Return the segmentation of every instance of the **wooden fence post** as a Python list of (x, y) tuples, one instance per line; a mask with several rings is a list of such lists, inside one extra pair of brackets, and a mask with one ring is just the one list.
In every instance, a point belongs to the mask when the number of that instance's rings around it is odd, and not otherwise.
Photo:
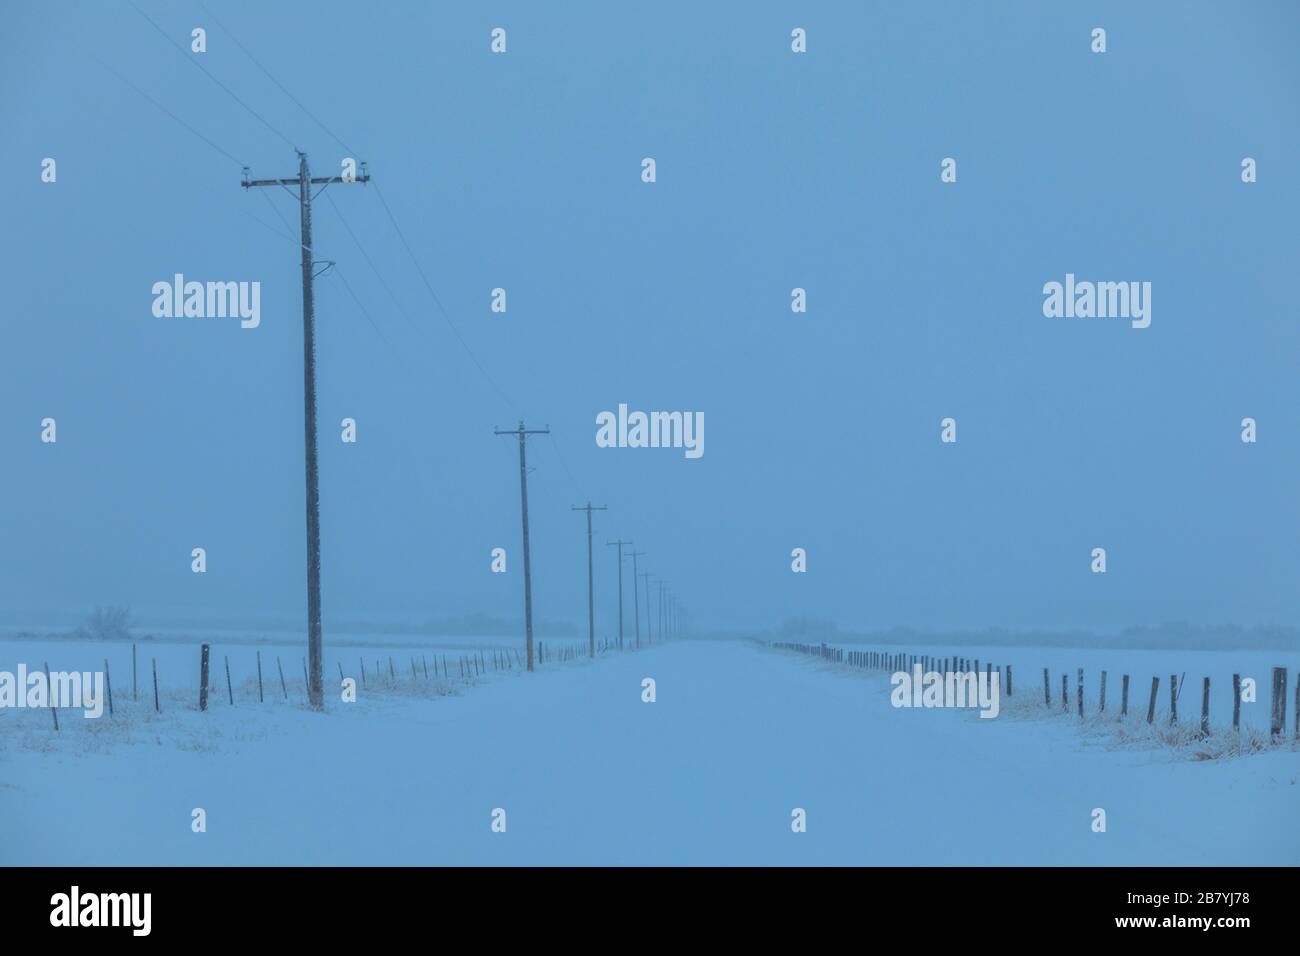
[(338, 668), (340, 675), (340, 679), (341, 685), (344, 680), (346, 680), (343, 670), (342, 671), (341, 661), (337, 662)]
[(1079, 717), (1083, 719), (1084, 713), (1084, 672), (1082, 668), (1078, 668), (1077, 687), (1077, 708)]
[(1203, 678), (1203, 690), (1201, 720), (1201, 732), (1202, 736), (1209, 736), (1210, 731), (1209, 718), (1210, 684), (1210, 678), (1207, 676)]
[(1045, 706), (1050, 707), (1050, 687), (1049, 672), (1048, 668), (1044, 668), (1043, 673), (1043, 681), (1045, 700)]
[(1233, 717), (1232, 719), (1234, 732), (1239, 732), (1240, 728), (1241, 682), (1240, 674), (1234, 672), (1232, 680), (1234, 701), (1233, 702)]
[(57, 731), (60, 730), (57, 715), (57, 710), (54, 689), (51, 683), (48, 662), (44, 662), (44, 668), (46, 680), (46, 689), (50, 704), (50, 708), (52, 716), (54, 729)]
[(1008, 697), (1012, 696), (1012, 665), (1008, 664), (1006, 666), (1006, 693)]
[(1099, 714), (1104, 713), (1105, 709), (1106, 688), (1107, 678), (1107, 673), (1104, 669), (1101, 673), (1100, 681)]
[(257, 659), (257, 672), (259, 692), (259, 703), (264, 703), (264, 696), (262, 670), (260, 654), (260, 650), (256, 651)]
[(1068, 713), (1069, 708), (1068, 695), (1068, 675), (1063, 673), (1062, 676), (1062, 695), (1063, 711)]
[(1272, 710), (1270, 728), (1270, 736), (1277, 736), (1281, 734), (1284, 728), (1285, 720), (1285, 703), (1287, 690), (1286, 667), (1273, 667)]
[(201, 665), (199, 699), (199, 706), (201, 711), (206, 711), (207, 707), (210, 645), (206, 643), (201, 645)]
[(361, 669), (362, 685), (364, 689), (366, 685), (366, 674), (364, 664), (364, 659), (360, 657), (360, 667)]
[(105, 680), (107, 695), (107, 699), (110, 717), (113, 717), (113, 706), (111, 678), (108, 659), (104, 659)]
[(156, 666), (156, 657), (151, 659), (153, 686), (155, 702), (155, 707), (156, 713), (160, 713), (160, 705)]
[(1122, 691), (1121, 718), (1127, 716), (1128, 709), (1129, 689), (1130, 679), (1129, 675), (1125, 674), (1122, 677)]
[(1170, 724), (1177, 723), (1177, 698), (1178, 694), (1177, 679), (1177, 675), (1171, 674), (1170, 685)]
[(277, 667), (282, 686), (282, 692), (285, 700), (287, 701), (288, 697), (287, 692), (287, 685), (283, 673), (281, 659), (279, 655), (277, 655)]
[(228, 690), (228, 696), (229, 702), (233, 707), (233, 689), (229, 666), (228, 656), (223, 655), (225, 671), (227, 680)]
[(1152, 683), (1150, 699), (1148, 711), (1148, 724), (1152, 724), (1153, 722), (1158, 690), (1159, 677), (1157, 676), (1152, 678)]

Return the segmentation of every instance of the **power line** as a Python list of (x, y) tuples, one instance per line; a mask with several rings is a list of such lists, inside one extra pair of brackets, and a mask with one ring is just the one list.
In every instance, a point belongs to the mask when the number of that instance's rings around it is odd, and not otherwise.
[(102, 60), (96, 57), (96, 61), (106, 70), (114, 75), (123, 83), (168, 116), (219, 153), (244, 168), (244, 163), (184, 120), (171, 111)]
[(392, 225), (426, 288), (430, 294), (447, 324), (467, 355), (485, 379), (509, 407), (518, 412), (518, 406), (487, 371), (475, 355), (451, 319), (425, 273), (387, 203), (377, 185), (375, 191)]
[(355, 152), (334, 133), (270, 73), (268, 69), (243, 45), (235, 34), (220, 20), (214, 15), (202, 1), (198, 0), (198, 4), (205, 12), (231, 39), (242, 52), (258, 67), (267, 78), (325, 132), (337, 142), (346, 152), (355, 156)]
[(131, 0), (125, 1), (144, 19), (151, 24), (163, 38), (179, 52), (186, 61), (191, 63), (199, 69), (248, 112), (298, 153), (297, 147), (290, 139), (281, 132), (204, 67), (200, 61), (186, 51), (155, 21), (142, 10)]
[[(327, 200), (352, 240), (388, 295), (392, 300), (398, 312), (418, 334), (424, 335), (424, 330), (406, 311), (393, 290), (384, 278), (370, 254), (330, 196), (325, 196)], [(425, 335), (425, 340), (432, 346), (436, 347), (434, 342)]]

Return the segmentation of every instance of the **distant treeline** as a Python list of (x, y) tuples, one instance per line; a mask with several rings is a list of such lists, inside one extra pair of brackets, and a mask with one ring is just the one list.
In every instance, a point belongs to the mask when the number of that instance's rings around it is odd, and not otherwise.
[[(190, 615), (171, 613), (139, 615), (139, 620), (120, 608), (96, 608), (82, 624), (65, 632), (59, 629), (60, 624), (66, 625), (67, 614), (58, 622), (52, 621), (49, 628), (29, 627), (11, 629), (28, 637), (40, 632), (52, 636), (85, 639), (111, 638), (119, 639), (133, 632), (146, 640), (153, 629), (176, 630), (199, 629), (254, 633), (303, 631), (304, 621), (298, 617), (267, 615), (236, 616), (199, 612)], [(325, 617), (326, 632), (357, 634), (472, 637), (514, 637), (524, 634), (523, 618), (501, 618), (481, 613), (422, 620), (416, 618), (368, 620), (360, 615)], [(534, 619), (534, 634), (543, 637), (570, 637), (576, 634), (585, 634), (585, 630), (563, 621)], [(113, 617), (115, 612), (122, 612), (120, 620)], [(23, 622), (30, 624), (30, 614)]]
[(975, 631), (926, 631), (905, 627), (869, 632), (846, 631), (831, 622), (813, 619), (786, 619), (778, 630), (754, 635), (761, 638), (785, 641), (797, 640), (832, 643), (879, 643), (893, 645), (1092, 647), (1204, 650), (1269, 650), (1300, 651), (1300, 628), (1274, 625), (1249, 626), (1219, 625), (1210, 626), (1171, 622), (1155, 626), (1134, 626), (1115, 632), (1023, 630), (1019, 632), (998, 627)]

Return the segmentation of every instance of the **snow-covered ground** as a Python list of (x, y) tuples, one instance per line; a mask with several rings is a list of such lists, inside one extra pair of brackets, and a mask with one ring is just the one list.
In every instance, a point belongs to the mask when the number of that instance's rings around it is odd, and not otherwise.
[[(741, 642), (685, 641), (522, 673), (493, 671), (471, 684), (417, 680), (397, 689), (370, 688), (355, 705), (332, 699), (323, 715), (291, 702), (249, 700), (246, 672), (233, 709), (225, 702), (222, 670), (209, 714), (194, 709), (198, 661), (192, 645), (181, 650), (161, 717), (142, 698), (109, 721), (62, 714), (64, 729), (56, 738), (47, 712), (0, 710), (0, 864), (1123, 864), (1298, 864), (1300, 852), (1300, 753), (1288, 748), (1242, 757), (1194, 762), (1161, 748), (1111, 748), (1057, 720), (981, 720), (971, 712), (892, 708), (887, 678)], [(93, 665), (44, 641), (38, 650), (0, 643), (0, 669), (49, 654), (52, 668)], [(191, 833), (191, 809), (207, 811), (207, 833)], [(1092, 832), (1092, 809), (1106, 809), (1107, 833)], [(791, 832), (791, 811), (807, 812), (807, 833)], [(657, 702), (642, 703), (642, 679), (657, 682)], [(507, 832), (491, 831), (493, 809), (506, 810)], [(112, 657), (116, 694), (127, 685)]]

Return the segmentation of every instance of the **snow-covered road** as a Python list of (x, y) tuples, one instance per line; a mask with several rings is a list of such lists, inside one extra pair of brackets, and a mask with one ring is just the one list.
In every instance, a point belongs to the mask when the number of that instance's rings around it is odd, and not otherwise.
[[(47, 864), (1295, 864), (1300, 863), (1300, 755), (1293, 751), (1193, 763), (1158, 750), (1110, 750), (1088, 743), (1065, 721), (982, 720), (967, 712), (892, 708), (885, 676), (829, 667), (799, 655), (733, 642), (683, 642), (525, 674), (501, 674), (454, 697), (365, 699), (317, 715), (297, 706), (245, 707), (205, 715), (190, 711), (135, 722), (130, 741), (105, 735), (91, 749), (67, 736), (45, 751), (37, 714), (23, 713), (0, 749), (0, 864)], [(191, 832), (191, 810), (206, 810), (207, 832)], [(644, 677), (657, 681), (657, 702), (641, 702)], [(806, 810), (807, 832), (792, 833), (791, 812)], [(1107, 833), (1092, 832), (1092, 809), (1107, 813)], [(506, 833), (491, 831), (495, 808), (506, 810)]]

